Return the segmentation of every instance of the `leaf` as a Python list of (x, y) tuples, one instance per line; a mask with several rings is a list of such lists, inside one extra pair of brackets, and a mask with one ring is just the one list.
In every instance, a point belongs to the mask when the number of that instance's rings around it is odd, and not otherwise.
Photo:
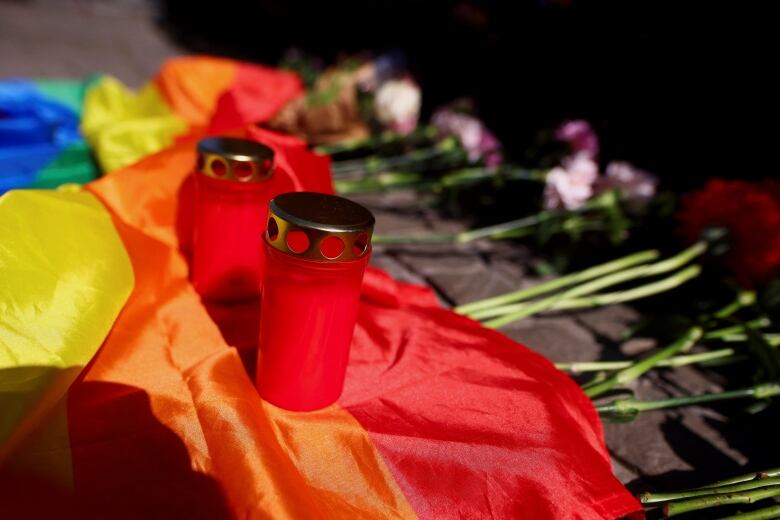
[(757, 414), (763, 411), (772, 403), (772, 399), (763, 399), (750, 404), (750, 405), (745, 408), (745, 412), (752, 415)]
[(780, 278), (777, 278), (770, 281), (760, 295), (760, 306), (771, 316), (776, 320), (780, 320)]
[(536, 236), (539, 244), (543, 246), (549, 242), (552, 237), (560, 231), (562, 224), (558, 218), (551, 218), (553, 219), (544, 220), (536, 226)]
[(777, 380), (780, 373), (780, 350), (773, 348), (765, 339), (762, 335), (758, 333), (751, 327), (744, 325), (743, 329), (747, 337), (747, 345), (749, 350), (757, 359), (760, 362), (762, 370), (757, 373), (757, 379), (760, 381), (772, 381)]
[(631, 221), (626, 217), (620, 204), (619, 196), (617, 190), (609, 190), (594, 198), (589, 201), (587, 206), (597, 210), (602, 213), (607, 225), (608, 233), (609, 238), (612, 244), (619, 244), (625, 240), (628, 236), (628, 231), (631, 226)]
[(602, 412), (600, 415), (603, 421), (611, 423), (628, 423), (632, 422), (638, 418), (640, 414), (639, 411), (634, 409), (635, 410), (622, 411), (618, 411)]

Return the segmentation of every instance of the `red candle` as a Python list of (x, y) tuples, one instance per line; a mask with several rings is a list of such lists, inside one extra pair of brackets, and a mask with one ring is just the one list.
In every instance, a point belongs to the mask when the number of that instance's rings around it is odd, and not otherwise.
[(196, 198), (193, 241), (192, 280), (196, 290), (205, 299), (219, 301), (239, 301), (258, 297), (261, 286), (264, 254), (262, 236), (267, 215), (267, 205), (272, 196), (270, 179), (274, 164), (274, 152), (260, 143), (241, 139), (216, 137), (202, 140), (198, 145), (198, 159), (196, 175)]
[(370, 240), (375, 219), (370, 211), (358, 204), (337, 196), (306, 192), (283, 194), (271, 200), (265, 236), (266, 267), (263, 282), (257, 376), (257, 386), (262, 398), (287, 410), (305, 411), (322, 408), (334, 403), (342, 392), (349, 351), (357, 316), (363, 275), (370, 255)]

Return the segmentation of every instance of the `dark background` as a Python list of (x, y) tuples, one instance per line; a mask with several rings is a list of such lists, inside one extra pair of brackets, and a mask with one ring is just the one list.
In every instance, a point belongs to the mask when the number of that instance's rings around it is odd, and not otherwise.
[(587, 118), (602, 137), (602, 160), (625, 159), (660, 175), (667, 186), (685, 189), (701, 184), (707, 177), (762, 178), (775, 175), (774, 154), (777, 132), (775, 127), (777, 44), (776, 20), (767, 9), (736, 3), (649, 1), (431, 1), (357, 1), (321, 2), (225, 0), (201, 3), (167, 0), (160, 3), (160, 26), (180, 44), (192, 50), (275, 64), (285, 49), (294, 46), (330, 61), (346, 53), (403, 49), (410, 69), (422, 86), (425, 113), (461, 95), (475, 98), (480, 114), (512, 151), (527, 148), (538, 131), (568, 118)]

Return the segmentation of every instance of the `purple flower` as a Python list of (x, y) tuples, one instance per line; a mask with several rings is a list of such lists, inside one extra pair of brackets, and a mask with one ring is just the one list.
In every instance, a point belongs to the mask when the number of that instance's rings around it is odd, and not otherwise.
[(584, 154), (591, 159), (596, 160), (599, 153), (599, 142), (598, 137), (588, 122), (584, 120), (572, 120), (565, 122), (557, 128), (555, 135), (557, 139), (566, 142), (569, 146), (573, 154)]
[(547, 173), (544, 195), (544, 205), (546, 209), (579, 209), (594, 195), (594, 185), (598, 179), (598, 166), (588, 154), (581, 153), (571, 157), (564, 159), (562, 166), (554, 168)]
[(619, 191), (621, 198), (627, 201), (646, 202), (650, 200), (655, 195), (658, 182), (658, 178), (652, 174), (637, 168), (628, 162), (615, 161), (609, 163), (606, 168), (605, 176), (598, 181), (597, 192), (602, 192), (612, 189), (616, 189)]
[(374, 100), (374, 108), (377, 119), (382, 126), (404, 135), (409, 134), (417, 127), (421, 103), (421, 92), (419, 86), (410, 78), (387, 80), (378, 88)]
[(493, 167), (500, 165), (503, 160), (500, 141), (496, 137), (478, 118), (446, 108), (435, 111), (431, 119), (432, 124), (442, 135), (456, 137), (465, 151), (470, 162), (482, 161), (486, 166)]

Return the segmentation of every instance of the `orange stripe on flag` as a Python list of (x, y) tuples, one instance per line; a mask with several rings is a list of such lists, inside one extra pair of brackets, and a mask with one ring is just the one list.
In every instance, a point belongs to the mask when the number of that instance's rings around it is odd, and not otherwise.
[(210, 518), (237, 517), (310, 518), (317, 517), (386, 518), (416, 518), (366, 432), (348, 412), (337, 406), (309, 414), (292, 414), (263, 403), (235, 350), (228, 347), (187, 279), (187, 264), (175, 248), (173, 194), (191, 166), (192, 156), (185, 143), (93, 184), (91, 188), (115, 214), (115, 224), (130, 256), (136, 276), (136, 288), (107, 340), (80, 381), (70, 389), (68, 408), (75, 488), (80, 500), (102, 514), (134, 513), (142, 515), (151, 511), (166, 517)]
[(171, 59), (164, 63), (154, 81), (156, 85), (175, 113), (187, 121), (193, 127), (206, 127), (215, 111), (220, 95), (234, 83), (239, 64), (233, 60), (201, 56), (190, 56)]

